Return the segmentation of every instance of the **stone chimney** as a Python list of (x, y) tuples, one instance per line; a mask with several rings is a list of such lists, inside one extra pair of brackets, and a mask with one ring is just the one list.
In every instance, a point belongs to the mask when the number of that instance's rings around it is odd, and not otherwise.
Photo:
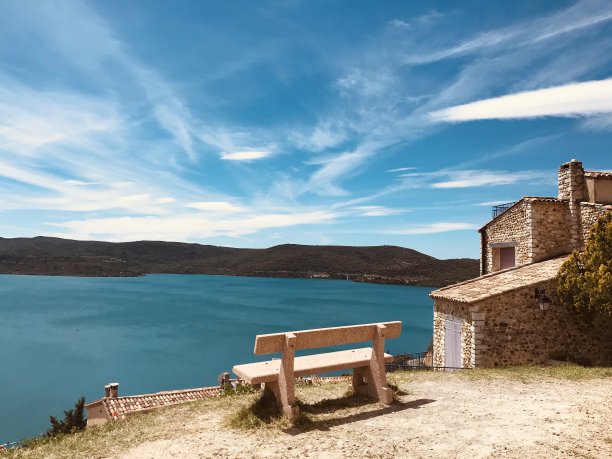
[(110, 384), (108, 384), (104, 386), (104, 396), (105, 398), (109, 398), (110, 396)]
[(561, 165), (558, 174), (558, 182), (559, 190), (558, 199), (569, 201), (568, 206), (569, 213), (567, 222), (569, 231), (569, 245), (571, 250), (583, 250), (584, 243), (581, 228), (581, 211), (579, 202), (587, 199), (588, 194), (586, 188), (585, 173), (581, 162), (573, 159), (569, 162)]
[(119, 387), (119, 384), (117, 383), (111, 383), (108, 385), (109, 389), (109, 396), (112, 398), (117, 398), (119, 395), (118, 391)]
[(573, 159), (569, 162), (561, 165), (558, 174), (558, 199), (573, 201), (580, 201), (586, 199), (587, 195), (583, 167), (582, 162)]

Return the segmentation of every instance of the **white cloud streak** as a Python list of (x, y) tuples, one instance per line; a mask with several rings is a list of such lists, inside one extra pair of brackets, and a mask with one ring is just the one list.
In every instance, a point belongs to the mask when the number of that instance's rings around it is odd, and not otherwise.
[(226, 152), (221, 153), (220, 157), (222, 160), (235, 161), (249, 161), (266, 158), (271, 155), (271, 151), (257, 150), (246, 150), (248, 151)]
[(206, 211), (212, 212), (225, 213), (236, 213), (243, 212), (246, 210), (244, 207), (238, 206), (228, 202), (222, 201), (210, 201), (206, 202), (194, 202), (186, 204), (185, 207)]
[(365, 217), (381, 217), (393, 215), (399, 215), (408, 212), (408, 210), (400, 209), (396, 209), (390, 208), (383, 206), (376, 206), (372, 205), (370, 206), (357, 206), (353, 208), (357, 215)]
[(544, 89), (523, 92), (469, 103), (432, 112), (430, 116), (433, 121), (446, 122), (455, 122), (492, 119), (509, 119), (532, 118), (552, 116), (563, 117), (589, 116), (612, 112), (612, 79), (575, 83)]
[(522, 182), (536, 182), (540, 183), (548, 181), (553, 182), (555, 178), (547, 171), (527, 170), (529, 171), (505, 171), (478, 169), (465, 169), (461, 170), (449, 169), (444, 169), (439, 171), (427, 172), (412, 172), (400, 174), (401, 185), (397, 185), (406, 188), (427, 188), (444, 189), (476, 187), (509, 185)]
[(478, 228), (478, 226), (470, 223), (439, 222), (421, 225), (418, 225), (408, 228), (385, 231), (386, 234), (405, 235), (412, 235), (431, 234), (455, 231), (473, 230)]
[(139, 239), (183, 241), (200, 240), (220, 236), (239, 237), (255, 233), (263, 229), (289, 227), (299, 225), (307, 225), (333, 222), (339, 216), (331, 212), (315, 211), (278, 214), (269, 214), (253, 215), (237, 218), (208, 218), (197, 214), (193, 214), (159, 217), (154, 216), (109, 218), (76, 220), (60, 223), (48, 223), (52, 226), (63, 228), (66, 232), (60, 233), (62, 237), (68, 237), (78, 239), (100, 239), (115, 241), (130, 241)]

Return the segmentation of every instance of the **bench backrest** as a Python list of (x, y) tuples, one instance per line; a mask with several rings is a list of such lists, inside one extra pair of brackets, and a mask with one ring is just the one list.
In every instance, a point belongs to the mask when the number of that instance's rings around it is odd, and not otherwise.
[(401, 335), (402, 325), (401, 321), (387, 322), (328, 328), (315, 329), (263, 335), (257, 335), (255, 343), (254, 354), (258, 355), (265, 354), (283, 352), (285, 344), (286, 334), (290, 333), (296, 336), (295, 345), (295, 350), (340, 345), (370, 341), (374, 340), (377, 326), (381, 324), (386, 326), (385, 338), (396, 338)]

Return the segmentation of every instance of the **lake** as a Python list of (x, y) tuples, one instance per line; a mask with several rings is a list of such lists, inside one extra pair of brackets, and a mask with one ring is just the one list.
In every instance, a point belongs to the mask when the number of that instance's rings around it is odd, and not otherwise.
[(387, 341), (386, 347), (392, 354), (424, 351), (430, 343), (432, 334), (432, 302), (428, 297), (431, 288), (357, 283), (348, 281), (193, 275), (151, 275), (135, 278), (94, 278), (0, 275), (0, 444), (43, 433), (49, 426), (49, 414), (63, 419), (63, 410), (71, 408), (81, 395), (90, 401), (102, 397), (104, 384), (119, 381), (120, 396), (174, 389), (216, 385), (217, 374), (230, 370), (234, 364), (267, 359), (275, 356), (253, 356), (254, 339), (256, 334), (384, 321), (402, 320), (405, 328), (400, 338)]

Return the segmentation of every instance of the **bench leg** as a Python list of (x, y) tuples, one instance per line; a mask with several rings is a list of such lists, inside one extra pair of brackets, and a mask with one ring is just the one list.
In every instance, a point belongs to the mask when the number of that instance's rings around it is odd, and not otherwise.
[(384, 325), (379, 325), (374, 340), (371, 359), (368, 367), (355, 368), (353, 371), (353, 388), (355, 393), (367, 395), (375, 399), (384, 404), (389, 404), (393, 402), (393, 391), (388, 387), (387, 383), (384, 359), (384, 347), (385, 329)]
[(389, 404), (393, 402), (393, 393), (387, 384), (386, 372), (384, 358), (384, 345), (386, 330), (386, 326), (379, 324), (373, 341), (372, 356), (369, 367), (372, 375), (371, 382), (376, 390), (376, 397), (382, 404)]
[(375, 387), (372, 383), (372, 375), (371, 371), (369, 367), (362, 367), (353, 369), (352, 385), (354, 393), (368, 396), (375, 399), (379, 398)]
[(299, 414), (299, 409), (296, 405), (294, 386), (295, 381), (294, 370), (295, 347), (296, 337), (292, 332), (285, 335), (285, 343), (281, 361), (278, 381), (266, 383), (266, 390), (271, 390), (282, 407), (283, 414), (293, 421), (296, 420)]
[(299, 408), (293, 404), (295, 404), (295, 397), (293, 389), (293, 385), (282, 385), (275, 381), (271, 382), (265, 383), (265, 391), (268, 391), (272, 393), (281, 406), (283, 414), (293, 421), (299, 416)]

